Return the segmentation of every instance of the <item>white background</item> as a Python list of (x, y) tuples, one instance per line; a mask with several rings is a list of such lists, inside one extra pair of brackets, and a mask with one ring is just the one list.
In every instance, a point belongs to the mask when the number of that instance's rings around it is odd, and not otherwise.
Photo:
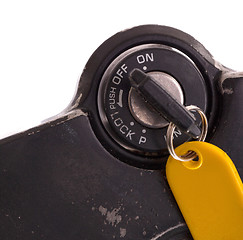
[(137, 25), (148, 24), (155, 24), (166, 25), (177, 28), (190, 34), (205, 46), (217, 60), (226, 66), (239, 71), (243, 70), (242, 58), (243, 54), (243, 13), (241, 1), (191, 1), (181, 0), (175, 1), (171, 0), (163, 1), (152, 0), (148, 1), (136, 1), (132, 0), (108, 1), (43, 0), (39, 1), (31, 0), (0, 0), (0, 139), (16, 132), (28, 129), (37, 125), (43, 120), (59, 113), (68, 105), (74, 95), (77, 82), (88, 59), (96, 48), (109, 37), (117, 32)]

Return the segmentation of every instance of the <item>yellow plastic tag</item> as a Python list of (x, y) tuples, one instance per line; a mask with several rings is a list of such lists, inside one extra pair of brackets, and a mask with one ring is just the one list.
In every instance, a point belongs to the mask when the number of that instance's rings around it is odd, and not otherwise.
[(238, 240), (243, 239), (243, 186), (239, 175), (233, 163), (226, 153), (214, 145), (204, 142), (188, 142), (178, 147), (176, 150), (177, 155), (184, 155), (188, 150), (192, 150), (196, 152), (198, 156), (198, 161), (183, 162), (173, 159), (170, 155), (166, 167), (166, 173), (169, 184), (181, 211), (194, 239), (197, 240)]

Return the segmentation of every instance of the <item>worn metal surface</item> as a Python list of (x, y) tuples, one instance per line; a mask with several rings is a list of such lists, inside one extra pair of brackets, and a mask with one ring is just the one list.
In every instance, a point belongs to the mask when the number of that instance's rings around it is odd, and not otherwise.
[(51, 126), (46, 126), (41, 129), (27, 132), (20, 137), (15, 137), (0, 143), (0, 235), (2, 239), (50, 239), (54, 240), (75, 239), (158, 239), (158, 235), (170, 229), (178, 228), (177, 231), (184, 231), (185, 225), (164, 177), (164, 170), (146, 170), (132, 167), (116, 159), (106, 151), (97, 140), (90, 126), (88, 116), (81, 115), (65, 121), (61, 120)]

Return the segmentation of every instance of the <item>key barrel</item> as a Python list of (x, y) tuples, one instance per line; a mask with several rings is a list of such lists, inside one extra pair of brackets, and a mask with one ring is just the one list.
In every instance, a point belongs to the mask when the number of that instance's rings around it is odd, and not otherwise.
[[(107, 151), (120, 160), (135, 166), (153, 169), (160, 167), (167, 158), (168, 154), (165, 139), (167, 124), (164, 120), (161, 126), (156, 123), (157, 113), (149, 114), (154, 111), (144, 100), (135, 95), (129, 82), (129, 73), (136, 68), (147, 74), (157, 74), (156, 78), (165, 86), (168, 82), (174, 84), (171, 88), (177, 91), (178, 100), (187, 105), (197, 105), (206, 113), (209, 123), (210, 134), (214, 131), (217, 120), (218, 110), (218, 96), (217, 83), (214, 79), (219, 77), (221, 70), (215, 67), (215, 61), (205, 48), (198, 42), (190, 36), (178, 30), (163, 26), (148, 25), (137, 27), (114, 35), (100, 46), (90, 59), (81, 77), (77, 94), (73, 104), (79, 103), (81, 108), (90, 114), (91, 125), (97, 137)], [(191, 138), (177, 129), (174, 135), (174, 142), (176, 146)], [(200, 125), (200, 116), (194, 115)]]

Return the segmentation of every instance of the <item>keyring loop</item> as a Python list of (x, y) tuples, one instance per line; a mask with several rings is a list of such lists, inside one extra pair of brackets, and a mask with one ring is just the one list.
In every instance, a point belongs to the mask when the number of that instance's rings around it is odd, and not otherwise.
[[(166, 141), (168, 149), (169, 152), (174, 159), (181, 161), (189, 161), (195, 159), (197, 155), (196, 152), (192, 151), (188, 151), (185, 155), (179, 156), (175, 153), (175, 150), (173, 144), (173, 134), (176, 127), (176, 125), (172, 123), (170, 123), (167, 130)], [(195, 110), (199, 113), (202, 120), (202, 125), (201, 134), (198, 139), (198, 141), (204, 141), (206, 137), (208, 129), (208, 123), (207, 118), (203, 111), (198, 107), (193, 105), (186, 106), (186, 108), (190, 111)]]

